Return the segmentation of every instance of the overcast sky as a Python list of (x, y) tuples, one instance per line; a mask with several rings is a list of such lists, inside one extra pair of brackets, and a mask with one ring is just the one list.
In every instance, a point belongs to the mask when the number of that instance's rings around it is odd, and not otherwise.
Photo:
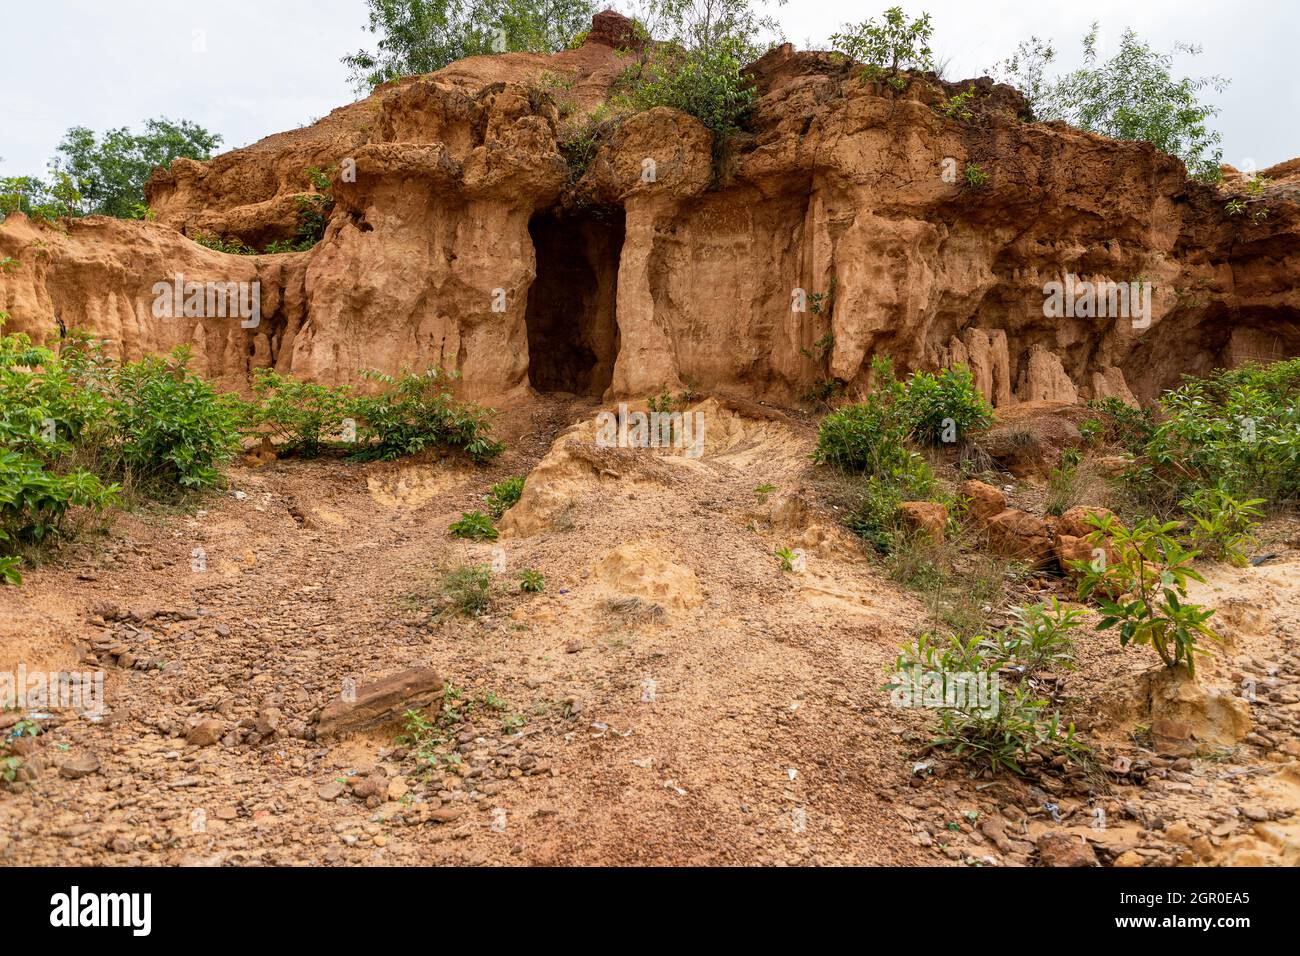
[[(223, 150), (245, 145), (267, 135), (305, 124), (354, 98), (340, 57), (374, 41), (366, 31), (366, 0), (3, 0), (4, 47), (0, 62), (0, 176), (42, 175), (66, 128), (79, 124), (100, 131), (158, 116), (193, 120), (224, 137)], [(1300, 155), (1300, 70), (1296, 70), (1296, 42), (1300, 37), (1300, 5), (1293, 0), (1267, 0), (1236, 6), (1202, 0), (1093, 0), (1088, 3), (1054, 3), (1037, 0), (910, 0), (902, 4), (909, 13), (931, 12), (935, 26), (933, 46), (938, 59), (950, 59), (949, 79), (980, 75), (1031, 34), (1055, 41), (1066, 69), (1079, 62), (1079, 39), (1095, 18), (1111, 45), (1128, 26), (1163, 50), (1180, 41), (1200, 45), (1204, 52), (1197, 58), (1179, 57), (1175, 65), (1188, 75), (1220, 74), (1233, 80), (1224, 94), (1207, 94), (1223, 110), (1216, 122), (1223, 135), (1224, 161), (1240, 167), (1248, 159), (1260, 168)], [(843, 22), (875, 15), (892, 1), (797, 0), (774, 11), (797, 47), (818, 46)]]

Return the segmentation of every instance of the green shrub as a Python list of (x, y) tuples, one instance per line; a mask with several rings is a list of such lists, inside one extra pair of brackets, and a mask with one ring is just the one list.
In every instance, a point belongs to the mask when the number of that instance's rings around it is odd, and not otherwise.
[(541, 573), (531, 569), (528, 569), (520, 572), (518, 576), (520, 580), (520, 591), (527, 593), (541, 593), (544, 589), (544, 577)]
[(1119, 628), (1121, 646), (1151, 644), (1167, 667), (1185, 666), (1189, 675), (1195, 677), (1195, 653), (1204, 653), (1196, 646), (1199, 635), (1220, 641), (1219, 636), (1204, 623), (1215, 611), (1185, 602), (1188, 581), (1204, 581), (1191, 565), (1197, 553), (1183, 548), (1171, 534), (1182, 526), (1177, 522), (1162, 523), (1147, 518), (1128, 530), (1110, 515), (1091, 515), (1088, 520), (1096, 529), (1087, 539), (1099, 549), (1108, 539), (1115, 556), (1112, 561), (1070, 561), (1071, 567), (1081, 574), (1078, 593), (1081, 600), (1096, 594), (1102, 617), (1097, 629)]
[(396, 377), (374, 372), (366, 372), (366, 377), (384, 387), (379, 395), (354, 397), (351, 405), (353, 416), (359, 423), (358, 457), (388, 460), (417, 453), (427, 448), (456, 448), (464, 450), (476, 461), (487, 460), (499, 454), (505, 447), (489, 438), (488, 410), (472, 403), (456, 401), (447, 384), (455, 376), (433, 366), (420, 375), (408, 372)]
[(260, 369), (255, 372), (252, 388), (258, 400), (252, 411), (252, 424), (269, 427), (269, 434), (284, 445), (284, 451), (297, 453), (309, 457), (318, 455), (328, 447), (330, 437), (338, 435), (351, 409), (353, 400), (348, 387), (332, 387), (299, 381), (267, 369)]
[(498, 532), (489, 516), (477, 511), (462, 513), (461, 518), (451, 524), (448, 529), (454, 537), (478, 540), (495, 540), (498, 536)]
[(1300, 357), (1266, 366), (1248, 364), (1229, 371), (1221, 370), (1204, 379), (1186, 379), (1182, 386), (1161, 398), (1162, 417), (1145, 449), (1146, 460), (1133, 475), (1136, 484), (1153, 494), (1177, 501), (1203, 488), (1220, 488), (1236, 499), (1257, 497), (1276, 503), (1300, 497)]
[(906, 395), (905, 405), (910, 435), (914, 440), (931, 445), (967, 440), (970, 436), (988, 429), (993, 423), (993, 408), (979, 391), (969, 370), (960, 365), (937, 373), (919, 372), (912, 374), (905, 387)]
[(190, 349), (181, 346), (167, 358), (152, 356), (122, 366), (115, 376), (110, 404), (113, 430), (117, 439), (123, 480), (129, 487), (162, 497), (213, 486), (223, 481), (219, 469), (239, 451), (242, 417), (240, 404), (228, 396), (222, 396), (189, 369)]
[(0, 551), (13, 558), (15, 550), (27, 547), (39, 549), (52, 546), (63, 534), (70, 509), (77, 507), (100, 511), (116, 502), (118, 486), (105, 486), (94, 474), (80, 470), (61, 475), (48, 471), (42, 461), (9, 451), (0, 451)]
[(1236, 500), (1220, 488), (1199, 489), (1179, 504), (1194, 522), (1188, 537), (1190, 545), (1203, 555), (1243, 568), (1247, 563), (1246, 550), (1258, 542), (1249, 532), (1263, 513), (1258, 506), (1265, 504), (1263, 499)]
[[(862, 499), (845, 523), (884, 553), (897, 529), (898, 506), (904, 501), (926, 498), (934, 491), (934, 476), (923, 458), (907, 446), (915, 434), (931, 435), (935, 414), (951, 411), (969, 422), (968, 411), (958, 403), (948, 404), (952, 394), (964, 395), (960, 375), (915, 377), (908, 383), (897, 381), (888, 358), (873, 358), (871, 387), (863, 402), (842, 407), (828, 415), (821, 423), (814, 461), (864, 476), (866, 482)], [(910, 387), (918, 381), (916, 402), (910, 398)]]
[(1071, 632), (1078, 627), (1083, 615), (1082, 610), (1063, 608), (1054, 596), (1050, 601), (1011, 609), (1015, 623), (986, 640), (989, 649), (998, 661), (1021, 668), (1024, 674), (1033, 674), (1043, 670), (1066, 669), (1074, 667), (1075, 647)]
[[(1026, 759), (1032, 753), (1062, 754), (1068, 759), (1082, 759), (1088, 749), (1075, 738), (1073, 724), (1062, 729), (1058, 712), (1048, 712), (1049, 703), (1035, 696), (1028, 680), (1023, 678), (1008, 690), (1004, 687), (1000, 671), (1013, 662), (1004, 655), (1002, 645), (980, 635), (964, 638), (955, 636), (939, 637), (923, 632), (913, 644), (903, 649), (894, 667), (895, 679), (924, 676), (927, 682), (938, 682), (938, 701), (925, 702), (937, 710), (937, 735), (929, 745), (949, 752), (956, 758), (995, 770), (1004, 769), (1023, 775)], [(972, 699), (972, 689), (982, 675), (989, 700)], [(896, 695), (906, 685), (898, 682), (885, 686)]]
[(662, 106), (676, 109), (696, 117), (720, 139), (742, 129), (757, 97), (752, 79), (743, 72), (751, 47), (738, 38), (722, 38), (713, 43), (692, 49), (666, 47), (660, 50), (652, 61), (640, 67), (626, 83), (630, 86), (624, 97), (634, 110), (643, 111)]
[(460, 565), (444, 572), (439, 589), (442, 603), (441, 615), (458, 614), (476, 617), (486, 612), (491, 606), (490, 587), (490, 568), (485, 565)]
[(511, 507), (518, 502), (522, 494), (525, 483), (525, 476), (520, 475), (508, 478), (492, 486), (487, 497), (487, 502), (493, 517), (498, 519)]
[(847, 24), (830, 38), (834, 51), (865, 65), (862, 74), (864, 79), (882, 79), (895, 89), (905, 89), (907, 82), (904, 71), (931, 71), (934, 66), (929, 40), (933, 30), (929, 13), (909, 21), (900, 6), (887, 9), (879, 22), (873, 18), (857, 24)]
[(989, 180), (989, 175), (983, 168), (976, 164), (972, 163), (968, 163), (963, 170), (963, 180), (966, 187), (977, 190), (986, 186)]
[(1154, 417), (1150, 408), (1133, 406), (1116, 397), (1109, 397), (1101, 400), (1092, 400), (1087, 403), (1088, 407), (1102, 414), (1098, 434), (1107, 443), (1117, 445), (1135, 455), (1143, 453), (1155, 430)]

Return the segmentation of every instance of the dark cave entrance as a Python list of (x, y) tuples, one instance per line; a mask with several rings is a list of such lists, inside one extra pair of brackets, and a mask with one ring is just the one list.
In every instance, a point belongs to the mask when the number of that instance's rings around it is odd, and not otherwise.
[(536, 277), (529, 291), (526, 312), (530, 384), (542, 392), (566, 392), (583, 396), (601, 396), (611, 383), (620, 339), (616, 319), (616, 293), (618, 269), (624, 237), (625, 219), (622, 209), (600, 210), (577, 214), (554, 211), (538, 213), (530, 221), (529, 230), (536, 254)]

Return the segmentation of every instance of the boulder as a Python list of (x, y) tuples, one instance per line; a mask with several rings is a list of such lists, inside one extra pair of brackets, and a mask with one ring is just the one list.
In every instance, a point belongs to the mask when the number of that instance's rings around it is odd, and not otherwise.
[(1096, 517), (1100, 519), (1116, 517), (1109, 509), (1089, 506), (1076, 506), (1066, 511), (1057, 519), (1055, 527), (1058, 535), (1065, 535), (1083, 539), (1098, 529), (1088, 522), (1090, 517)]
[(990, 550), (1001, 556), (1028, 562), (1033, 568), (1043, 568), (1049, 565), (1053, 557), (1052, 541), (1049, 527), (1043, 519), (1019, 509), (1007, 509), (990, 520), (986, 530)]
[(369, 729), (397, 719), (407, 710), (425, 708), (441, 697), (444, 683), (433, 668), (413, 668), (357, 686), (351, 700), (341, 694), (323, 708), (317, 721), (316, 736), (320, 738)]
[(900, 504), (900, 512), (903, 523), (910, 530), (927, 534), (937, 541), (942, 542), (944, 538), (945, 528), (949, 517), (947, 508), (940, 503), (929, 501), (908, 501)]
[(979, 446), (1000, 465), (1020, 477), (1045, 477), (1058, 465), (1063, 451), (1082, 446), (1083, 438), (1079, 425), (1096, 415), (1087, 407), (1060, 401), (1032, 401), (1009, 406), (998, 410), (996, 423), (978, 439)]
[(972, 479), (962, 482), (957, 489), (958, 495), (967, 501), (965, 515), (979, 527), (985, 527), (991, 519), (1006, 510), (1006, 497), (1000, 489), (977, 480)]

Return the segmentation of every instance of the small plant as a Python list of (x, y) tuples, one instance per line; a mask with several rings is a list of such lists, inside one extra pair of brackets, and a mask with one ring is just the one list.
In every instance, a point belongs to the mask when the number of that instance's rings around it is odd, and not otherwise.
[(545, 585), (544, 577), (541, 573), (531, 569), (527, 569), (519, 572), (520, 584), (520, 590), (525, 593), (542, 593)]
[(492, 486), (487, 497), (487, 504), (494, 518), (499, 519), (506, 511), (520, 500), (525, 482), (525, 476), (512, 476)]
[(754, 490), (754, 494), (758, 497), (759, 503), (766, 503), (768, 497), (777, 490), (776, 486), (769, 483), (765, 483), (757, 486)]
[(230, 236), (224, 237), (201, 233), (197, 233), (191, 237), (196, 243), (212, 250), (227, 254), (248, 256), (257, 254), (257, 250), (248, 245), (238, 238)]
[(1099, 434), (1103, 441), (1116, 445), (1134, 454), (1141, 454), (1155, 431), (1155, 422), (1150, 408), (1132, 406), (1117, 397), (1109, 397), (1104, 399), (1088, 401), (1088, 407), (1102, 414), (1101, 420), (1088, 420), (1097, 423), (1091, 430), (1091, 434)]
[(1197, 553), (1183, 548), (1171, 534), (1182, 526), (1177, 522), (1161, 523), (1149, 517), (1128, 530), (1111, 515), (1089, 515), (1088, 522), (1096, 529), (1087, 539), (1099, 549), (1108, 539), (1115, 556), (1112, 561), (1073, 561), (1070, 566), (1082, 575), (1079, 584), (1080, 600), (1096, 594), (1102, 616), (1098, 629), (1119, 629), (1121, 646), (1150, 644), (1168, 668), (1184, 665), (1190, 677), (1194, 676), (1198, 636), (1221, 640), (1205, 623), (1215, 611), (1185, 602), (1188, 581), (1204, 581), (1191, 565)]
[(476, 461), (488, 460), (501, 453), (505, 447), (489, 437), (489, 411), (475, 404), (454, 400), (449, 383), (456, 375), (431, 366), (422, 373), (404, 372), (397, 377), (368, 370), (363, 376), (383, 386), (380, 394), (354, 397), (351, 403), (351, 415), (360, 423), (356, 457), (389, 460), (418, 453), (428, 448), (460, 448)]
[(774, 550), (773, 555), (778, 559), (780, 567), (783, 572), (793, 572), (798, 555), (792, 549), (783, 546)]
[(969, 370), (963, 365), (936, 373), (918, 372), (910, 377), (905, 386), (904, 412), (907, 416), (910, 436), (916, 441), (930, 445), (950, 444), (970, 437), (989, 428), (993, 421), (993, 409), (976, 386)]
[(151, 356), (122, 367), (116, 376), (111, 403), (114, 426), (121, 440), (119, 449), (124, 477), (132, 486), (146, 488), (158, 496), (213, 487), (222, 481), (220, 468), (240, 450), (241, 410), (238, 402), (219, 394), (188, 367), (192, 355), (188, 347), (179, 347), (167, 359)]
[(268, 427), (271, 435), (283, 444), (285, 453), (293, 452), (306, 457), (315, 457), (325, 450), (331, 437), (339, 434), (351, 407), (350, 391), (346, 386), (337, 388), (299, 381), (266, 368), (255, 371), (252, 388), (259, 401), (252, 406), (253, 424)]
[(657, 396), (652, 396), (647, 399), (648, 408), (652, 412), (664, 414), (668, 414), (672, 412), (677, 401), (671, 394), (666, 387), (662, 387)]
[(969, 162), (964, 168), (963, 173), (963, 179), (965, 186), (973, 190), (981, 189), (986, 186), (989, 180), (989, 174), (978, 165)]
[(1044, 508), (1047, 513), (1054, 516), (1060, 516), (1076, 504), (1079, 492), (1081, 458), (1077, 449), (1067, 449), (1061, 456), (1059, 464), (1049, 472)]
[(460, 614), (471, 617), (478, 617), (487, 611), (491, 606), (490, 585), (491, 567), (484, 565), (460, 565), (445, 572), (439, 588), (443, 614)]
[(933, 30), (929, 13), (909, 21), (901, 7), (896, 6), (886, 10), (879, 21), (873, 18), (857, 24), (847, 24), (830, 38), (834, 50), (850, 59), (865, 64), (861, 74), (863, 80), (882, 79), (896, 90), (905, 89), (908, 81), (904, 71), (918, 72), (933, 69), (934, 65), (929, 40)]
[(498, 530), (493, 525), (491, 517), (478, 511), (462, 512), (461, 518), (450, 525), (449, 530), (454, 537), (476, 540), (495, 540), (498, 536)]
[(1181, 502), (1181, 506), (1193, 520), (1193, 525), (1188, 536), (1189, 543), (1203, 555), (1241, 568), (1247, 564), (1246, 551), (1258, 542), (1249, 532), (1264, 513), (1257, 507), (1266, 503), (1263, 499), (1236, 500), (1221, 488), (1199, 489)]
[[(1075, 736), (1072, 723), (1062, 729), (1058, 712), (1048, 713), (1049, 703), (1034, 696), (1027, 681), (1021, 680), (1008, 691), (1002, 685), (999, 672), (1011, 662), (1004, 656), (1002, 645), (985, 637), (939, 637), (923, 632), (912, 645), (903, 649), (894, 667), (895, 674), (922, 677), (937, 688), (936, 700), (923, 702), (937, 709), (938, 731), (930, 746), (948, 751), (958, 759), (995, 770), (1004, 769), (1023, 776), (1027, 758), (1034, 753), (1060, 754), (1071, 760), (1081, 760), (1089, 750)], [(891, 683), (885, 689), (898, 692), (904, 685)]]
[(0, 781), (7, 783), (13, 783), (16, 779), (18, 771), (22, 766), (23, 762), (21, 757), (12, 756), (0, 757)]
[(1048, 602), (1013, 608), (1011, 613), (1016, 623), (986, 640), (989, 648), (998, 659), (1018, 667), (1027, 675), (1044, 670), (1073, 667), (1075, 647), (1071, 632), (1077, 628), (1084, 611), (1062, 607), (1055, 597)]
[(967, 89), (945, 100), (938, 109), (945, 117), (961, 120), (970, 120), (973, 114), (970, 108), (970, 103), (976, 95), (976, 88), (971, 84)]

